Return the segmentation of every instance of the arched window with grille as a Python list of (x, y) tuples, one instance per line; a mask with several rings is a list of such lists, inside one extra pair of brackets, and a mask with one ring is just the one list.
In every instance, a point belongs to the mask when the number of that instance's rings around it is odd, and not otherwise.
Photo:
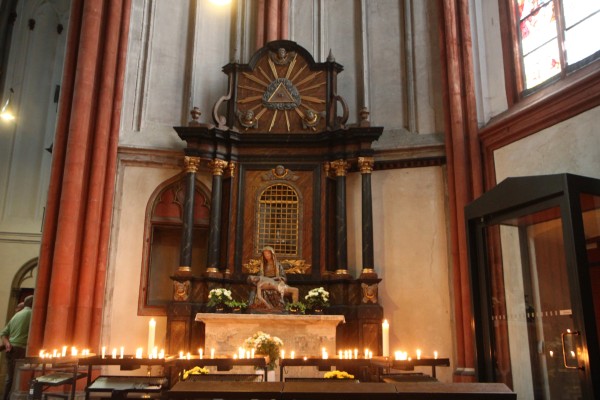
[(266, 246), (272, 246), (277, 256), (293, 257), (297, 257), (301, 256), (299, 247), (300, 239), (299, 223), (301, 210), (300, 203), (300, 196), (297, 190), (289, 184), (283, 183), (276, 183), (268, 186), (259, 193), (257, 201), (255, 253), (258, 254)]

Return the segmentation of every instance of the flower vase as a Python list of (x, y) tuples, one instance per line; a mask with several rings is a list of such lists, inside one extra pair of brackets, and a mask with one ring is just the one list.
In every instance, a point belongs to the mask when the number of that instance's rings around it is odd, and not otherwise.
[(275, 370), (268, 370), (267, 373), (267, 382), (276, 382), (276, 374)]
[(225, 307), (222, 305), (219, 305), (215, 306), (215, 313), (224, 313)]

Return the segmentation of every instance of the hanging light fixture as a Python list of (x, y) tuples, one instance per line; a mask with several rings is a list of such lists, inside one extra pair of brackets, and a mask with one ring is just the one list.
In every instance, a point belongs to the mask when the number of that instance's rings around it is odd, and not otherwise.
[(0, 112), (0, 118), (1, 118), (6, 121), (11, 121), (15, 119), (15, 115), (10, 104), (14, 91), (11, 87), (9, 91), (9, 96), (5, 103)]

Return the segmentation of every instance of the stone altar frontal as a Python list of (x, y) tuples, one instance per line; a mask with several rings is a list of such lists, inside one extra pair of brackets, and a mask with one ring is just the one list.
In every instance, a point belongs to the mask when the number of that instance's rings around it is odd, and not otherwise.
[(279, 337), (284, 343), (283, 348), (287, 358), (293, 350), (297, 358), (307, 356), (320, 356), (323, 348), (333, 357), (336, 353), (336, 328), (338, 324), (345, 322), (343, 315), (290, 315), (268, 314), (233, 314), (197, 313), (195, 320), (205, 323), (205, 354), (209, 353), (211, 348), (215, 348), (215, 354), (231, 356), (236, 353), (246, 339), (258, 331), (262, 331), (270, 335)]

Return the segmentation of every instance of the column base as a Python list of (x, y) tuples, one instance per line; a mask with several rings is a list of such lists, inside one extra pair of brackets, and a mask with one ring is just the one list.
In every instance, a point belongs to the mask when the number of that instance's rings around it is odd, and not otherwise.
[(207, 268), (205, 274), (206, 277), (217, 278), (221, 278), (223, 277), (223, 273), (217, 268), (213, 267), (209, 268)]
[(378, 275), (377, 274), (373, 268), (363, 268), (360, 275), (359, 279), (378, 279)]

